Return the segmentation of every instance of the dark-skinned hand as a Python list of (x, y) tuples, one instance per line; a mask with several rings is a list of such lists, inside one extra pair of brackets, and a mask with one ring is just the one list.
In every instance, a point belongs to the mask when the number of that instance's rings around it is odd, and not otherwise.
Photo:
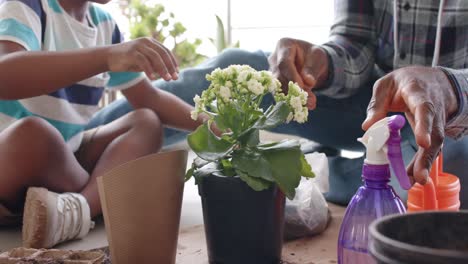
[(291, 81), (298, 83), (300, 87), (308, 93), (308, 109), (314, 109), (316, 105), (316, 98), (312, 91), (313, 88), (319, 87), (328, 79), (328, 70), (329, 66), (328, 57), (325, 50), (316, 45), (300, 40), (288, 38), (283, 38), (278, 42), (275, 50), (269, 58), (270, 69), (275, 77), (282, 83), (283, 91), (287, 93), (288, 82)]
[(436, 68), (419, 66), (412, 66), (399, 69), (392, 72), (383, 77), (376, 82), (373, 88), (373, 94), (367, 110), (367, 117), (362, 126), (365, 131), (376, 122), (381, 119), (387, 116), (387, 112), (404, 112), (414, 132), (418, 150), (407, 169), (408, 175), (412, 183), (417, 182), (421, 184), (425, 184), (427, 180), (431, 166), (441, 149), (445, 135), (445, 126), (449, 117), (450, 117), (458, 110), (456, 89), (452, 85), (445, 73), (440, 69)]

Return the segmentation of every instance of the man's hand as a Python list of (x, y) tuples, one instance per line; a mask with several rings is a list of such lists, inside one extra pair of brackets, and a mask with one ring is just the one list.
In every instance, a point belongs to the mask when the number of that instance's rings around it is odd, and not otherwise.
[(159, 42), (152, 38), (140, 38), (135, 40), (114, 45), (113, 45), (108, 49), (107, 64), (110, 71), (118, 72), (133, 71), (133, 72), (144, 71), (150, 79), (157, 79), (156, 73), (157, 74), (166, 81), (178, 79), (178, 65), (174, 57), (170, 51)]
[(287, 93), (288, 82), (291, 81), (298, 83), (301, 88), (308, 92), (309, 96), (308, 103), (309, 110), (315, 108), (316, 102), (316, 97), (311, 91), (313, 88), (318, 87), (326, 81), (328, 77), (328, 70), (329, 66), (328, 57), (324, 49), (312, 44), (301, 40), (286, 38), (282, 38), (277, 44), (277, 46), (274, 52), (269, 59), (270, 69), (275, 77), (282, 83), (283, 91)]
[(415, 134), (416, 141), (419, 146), (419, 148), (408, 168), (408, 174), (412, 182), (416, 181), (421, 184), (425, 184), (427, 180), (432, 163), (440, 151), (444, 138), (444, 131), (447, 119), (458, 110), (456, 92), (445, 73), (441, 69), (418, 66), (413, 66), (395, 70), (377, 81), (373, 88), (373, 94), (367, 110), (367, 117), (362, 126), (365, 131), (377, 121), (385, 117), (388, 112), (404, 112)]

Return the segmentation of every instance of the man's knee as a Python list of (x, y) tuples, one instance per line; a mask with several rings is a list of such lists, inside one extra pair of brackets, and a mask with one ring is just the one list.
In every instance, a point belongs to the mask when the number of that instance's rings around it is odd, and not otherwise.
[(218, 55), (218, 67), (223, 68), (227, 67), (233, 64), (245, 64), (250, 66), (258, 70), (267, 70), (269, 66), (268, 65), (268, 59), (265, 53), (261, 51), (252, 52), (241, 49), (234, 48), (230, 48), (225, 50)]

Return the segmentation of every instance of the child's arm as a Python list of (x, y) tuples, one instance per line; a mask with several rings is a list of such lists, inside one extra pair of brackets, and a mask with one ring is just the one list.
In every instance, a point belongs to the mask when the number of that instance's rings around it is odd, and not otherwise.
[(190, 131), (194, 130), (208, 118), (206, 115), (200, 115), (196, 121), (192, 120), (190, 113), (193, 107), (174, 95), (168, 92), (155, 88), (145, 79), (134, 86), (122, 91), (129, 102), (135, 109), (142, 108), (147, 108), (153, 110), (158, 116), (163, 124), (172, 127)]
[(56, 52), (36, 51), (38, 52), (27, 51), (20, 45), (12, 42), (0, 41), (0, 99), (12, 100), (44, 95), (106, 71), (121, 72), (130, 71), (137, 72), (144, 71), (150, 78), (154, 79), (156, 73), (166, 80), (177, 79), (177, 64), (168, 50), (155, 40), (148, 38), (141, 38), (128, 42), (107, 46), (70, 51)]

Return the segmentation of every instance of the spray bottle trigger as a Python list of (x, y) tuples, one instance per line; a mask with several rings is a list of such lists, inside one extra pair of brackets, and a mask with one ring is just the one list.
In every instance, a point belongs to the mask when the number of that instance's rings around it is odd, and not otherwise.
[(388, 118), (388, 126), (390, 131), (390, 135), (387, 142), (387, 156), (390, 164), (400, 184), (403, 189), (408, 190), (412, 187), (408, 176), (406, 170), (403, 160), (401, 148), (401, 139), (400, 130), (404, 126), (406, 122), (403, 116), (399, 115), (396, 115)]

